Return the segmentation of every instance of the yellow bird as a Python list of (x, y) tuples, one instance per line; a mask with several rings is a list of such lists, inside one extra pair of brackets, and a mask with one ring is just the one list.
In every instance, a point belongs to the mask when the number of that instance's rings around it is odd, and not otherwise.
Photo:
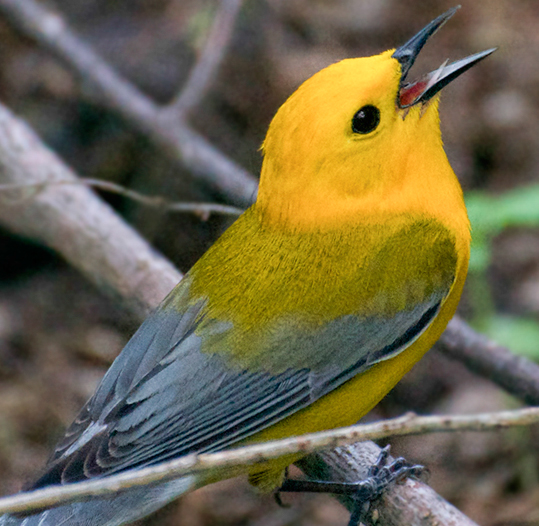
[[(404, 46), (372, 57), (345, 60), (324, 69), (305, 82), (282, 106), (271, 123), (263, 147), (264, 157), (258, 198), (200, 260), (129, 341), (58, 446), (40, 478), (29, 489), (93, 479), (151, 465), (195, 452), (204, 452), (354, 424), (378, 402), (438, 339), (455, 311), (466, 276), (470, 242), (469, 225), (461, 189), (444, 153), (439, 125), (438, 94), (441, 88), (494, 50), (489, 50), (447, 65), (413, 83), (407, 83), (408, 72), (427, 39), (455, 12), (454, 8), (430, 23)], [(30, 515), (2, 516), (1, 526), (118, 526), (145, 516), (181, 494), (214, 481), (198, 474), (155, 486), (133, 489), (112, 497), (65, 505)], [(283, 469), (298, 457), (288, 457), (245, 469), (252, 483), (264, 490), (276, 490), (283, 484)]]

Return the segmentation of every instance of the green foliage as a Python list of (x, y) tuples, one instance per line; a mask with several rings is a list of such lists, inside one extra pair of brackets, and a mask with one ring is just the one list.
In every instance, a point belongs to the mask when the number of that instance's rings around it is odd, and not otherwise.
[(534, 319), (505, 315), (494, 315), (483, 318), (478, 324), (474, 324), (478, 330), (487, 335), (499, 344), (506, 346), (515, 352), (534, 360), (539, 361), (539, 323)]
[(185, 32), (190, 43), (194, 49), (201, 49), (207, 38), (208, 33), (211, 27), (214, 16), (214, 9), (211, 4), (206, 5), (202, 4), (193, 14), (189, 20)]
[(469, 192), (466, 196), (466, 201), (468, 212), (472, 226), (473, 239), (470, 266), (470, 271), (477, 271), (484, 272), (490, 263), (491, 253), (490, 249), (492, 238), (506, 228), (517, 227), (539, 227), (539, 183), (516, 189), (499, 196), (490, 196), (481, 192)]
[(539, 324), (536, 320), (496, 314), (486, 276), (486, 272), (492, 258), (492, 239), (505, 229), (515, 227), (539, 227), (539, 183), (516, 189), (499, 196), (490, 196), (481, 192), (471, 192), (466, 195), (466, 202), (472, 227), (472, 243), (469, 280), (470, 299), (473, 311), (472, 324), (479, 330), (501, 344), (506, 345), (515, 351), (532, 359), (539, 360)]

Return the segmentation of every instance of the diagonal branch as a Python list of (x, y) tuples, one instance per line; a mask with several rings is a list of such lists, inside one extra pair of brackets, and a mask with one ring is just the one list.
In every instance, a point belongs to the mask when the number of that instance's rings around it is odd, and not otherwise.
[(158, 105), (115, 71), (69, 28), (63, 18), (34, 0), (0, 0), (0, 9), (22, 33), (35, 40), (67, 64), (87, 86), (85, 94), (97, 103), (117, 113), (161, 148), (174, 160), (179, 162), (208, 186), (236, 205), (244, 207), (250, 205), (256, 194), (256, 181), (251, 175), (228, 158), (180, 119), (170, 119)]
[[(182, 277), (169, 261), (160, 255), (91, 190), (80, 184), (76, 175), (61, 159), (45, 146), (27, 124), (13, 115), (9, 110), (0, 104), (0, 184), (16, 185), (20, 188), (0, 193), (0, 223), (20, 235), (34, 239), (54, 249), (91, 281), (117, 298), (132, 312), (141, 319), (152, 310)], [(26, 199), (28, 189), (19, 185), (38, 184), (49, 183), (36, 195)]]
[[(439, 497), (431, 487), (420, 481), (409, 478), (402, 483), (393, 486), (383, 494), (379, 502), (372, 506), (364, 519), (367, 526), (432, 526), (436, 525), (451, 526), (476, 526), (478, 525), (449, 503)], [(354, 444), (311, 454), (297, 462), (298, 467), (312, 480), (329, 480), (339, 482), (347, 482), (351, 480), (363, 480), (368, 474), (364, 467), (374, 465), (380, 453), (380, 448), (372, 442), (359, 442)], [(354, 508), (354, 500), (349, 496), (335, 496), (351, 513)]]
[(438, 344), (444, 354), (465, 364), (470, 370), (479, 375), (489, 379), (506, 391), (525, 403), (532, 405), (539, 405), (539, 365), (524, 357), (513, 354), (510, 350), (492, 341), (475, 331), (459, 317), (455, 316), (448, 325)]

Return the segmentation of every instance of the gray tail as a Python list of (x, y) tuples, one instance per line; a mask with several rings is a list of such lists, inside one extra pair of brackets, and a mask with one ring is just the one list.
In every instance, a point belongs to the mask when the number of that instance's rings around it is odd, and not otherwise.
[(150, 514), (182, 494), (195, 488), (194, 477), (188, 476), (180, 479), (153, 486), (145, 486), (132, 489), (119, 493), (107, 498), (93, 498), (89, 500), (56, 507), (25, 517), (6, 515), (0, 516), (0, 526), (119, 526), (127, 524)]

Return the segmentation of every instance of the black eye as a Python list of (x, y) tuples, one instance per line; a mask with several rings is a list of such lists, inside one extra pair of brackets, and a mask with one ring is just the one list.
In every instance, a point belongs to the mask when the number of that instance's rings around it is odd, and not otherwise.
[(380, 121), (380, 113), (379, 109), (371, 105), (365, 105), (357, 111), (352, 120), (352, 129), (354, 133), (365, 134), (372, 132), (376, 129)]

